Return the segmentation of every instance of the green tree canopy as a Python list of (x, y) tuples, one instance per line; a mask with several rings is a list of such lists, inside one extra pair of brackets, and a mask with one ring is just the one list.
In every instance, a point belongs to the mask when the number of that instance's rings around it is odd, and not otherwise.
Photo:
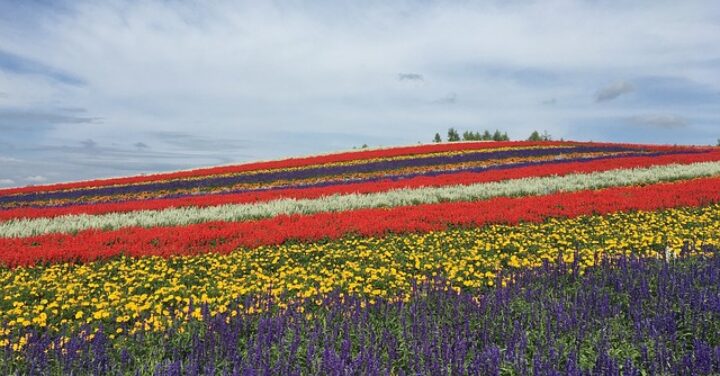
[(545, 131), (541, 134), (537, 131), (533, 131), (528, 139), (528, 141), (551, 141), (552, 139), (551, 135), (546, 131)]
[(458, 132), (453, 128), (449, 128), (448, 133), (447, 141), (452, 142), (460, 141), (460, 137)]
[(541, 139), (540, 135), (538, 131), (533, 131), (528, 139), (528, 141), (541, 141)]

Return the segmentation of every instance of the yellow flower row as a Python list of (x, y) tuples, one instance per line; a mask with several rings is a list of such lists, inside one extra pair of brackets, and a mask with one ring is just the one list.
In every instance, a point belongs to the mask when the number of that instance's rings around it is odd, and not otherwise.
[[(497, 225), (471, 229), (455, 229), (422, 234), (392, 235), (381, 238), (352, 238), (309, 244), (289, 244), (236, 251), (226, 255), (211, 254), (189, 257), (158, 258), (122, 258), (85, 264), (64, 264), (0, 270), (0, 324), (0, 342), (9, 332), (29, 327), (46, 328), (51, 330), (74, 329), (84, 323), (102, 324), (115, 335), (127, 331), (164, 329), (180, 316), (202, 318), (200, 306), (206, 303), (212, 314), (230, 311), (234, 316), (238, 312), (232, 301), (250, 295), (270, 294), (285, 302), (301, 298), (314, 298), (334, 290), (349, 294), (364, 294), (370, 296), (387, 296), (409, 291), (412, 281), (443, 275), (457, 288), (477, 288), (493, 283), (497, 272), (505, 268), (537, 267), (545, 260), (553, 262), (560, 258), (571, 263), (577, 253), (581, 267), (591, 266), (596, 258), (631, 253), (641, 256), (675, 255), (687, 241), (697, 248), (705, 244), (720, 244), (720, 204), (699, 208), (683, 208), (654, 212), (619, 213), (605, 216), (586, 216), (573, 219), (551, 219), (541, 224)], [(256, 307), (239, 307), (250, 311)]]

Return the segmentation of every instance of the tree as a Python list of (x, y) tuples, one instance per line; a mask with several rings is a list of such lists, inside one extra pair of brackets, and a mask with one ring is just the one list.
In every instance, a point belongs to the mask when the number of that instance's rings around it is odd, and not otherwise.
[(457, 131), (453, 128), (449, 128), (448, 132), (448, 136), (447, 138), (448, 142), (453, 142), (460, 141), (460, 137)]
[(720, 137), (717, 141), (717, 146), (720, 147)]
[(552, 136), (546, 131), (544, 131), (542, 135), (537, 131), (533, 131), (529, 138), (528, 137), (528, 141), (550, 141), (552, 140)]
[(482, 137), (479, 132), (465, 131), (463, 134), (463, 140), (466, 141), (473, 141), (482, 140)]
[[(482, 133), (478, 131), (464, 131), (461, 138), (460, 134), (453, 128), (448, 129), (448, 142), (453, 142), (462, 140), (465, 141), (509, 141), (510, 139), (507, 132), (501, 132), (497, 129), (494, 134), (487, 130)], [(433, 141), (436, 142), (442, 142), (439, 134), (437, 132)], [(539, 133), (537, 137), (541, 137)]]

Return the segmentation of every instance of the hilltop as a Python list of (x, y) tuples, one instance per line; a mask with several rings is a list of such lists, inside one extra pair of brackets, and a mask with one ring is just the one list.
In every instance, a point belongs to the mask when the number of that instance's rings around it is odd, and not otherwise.
[(522, 373), (614, 374), (620, 372), (712, 373), (720, 370), (717, 248), (720, 238), (720, 152), (719, 148), (559, 141), (468, 141), (360, 150), (137, 176), (0, 189), (0, 322), (6, 323), (0, 331), (0, 372), (91, 373), (193, 374), (198, 373), (369, 374)]

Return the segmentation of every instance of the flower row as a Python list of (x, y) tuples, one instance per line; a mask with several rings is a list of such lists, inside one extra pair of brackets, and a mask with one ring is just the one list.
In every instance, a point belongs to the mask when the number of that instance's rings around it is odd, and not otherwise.
[[(201, 325), (185, 324), (184, 316), (159, 333), (144, 331), (126, 337), (123, 329), (85, 327), (63, 333), (45, 332), (14, 336), (5, 341), (8, 351), (0, 352), (0, 371), (4, 374), (29, 373), (54, 374), (79, 373), (126, 374), (131, 370), (144, 374), (167, 375), (226, 374), (353, 374), (376, 375), (399, 374), (528, 374), (541, 375), (674, 374), (707, 375), (720, 373), (720, 292), (717, 281), (720, 276), (720, 257), (708, 258), (686, 257), (671, 263), (657, 260), (622, 258), (614, 262), (607, 261), (580, 276), (570, 264), (508, 273), (506, 285), (478, 293), (456, 292), (440, 280), (419, 284), (408, 303), (385, 298), (349, 297), (334, 293), (323, 299), (324, 307), (314, 307), (312, 301), (294, 305), (292, 309), (240, 315), (236, 304), (223, 313), (212, 315), (203, 303), (199, 303)], [(260, 301), (272, 306), (272, 299)]]
[[(308, 175), (302, 178), (240, 183), (202, 187), (194, 186), (190, 180), (182, 181), (185, 187), (174, 186), (170, 189), (142, 190), (143, 185), (132, 186), (134, 191), (118, 193), (109, 188), (91, 195), (83, 195), (81, 190), (57, 192), (53, 192), (53, 196), (46, 195), (35, 200), (18, 200), (11, 198), (2, 204), (5, 209), (22, 208), (67, 207), (82, 205), (93, 205), (111, 202), (118, 203), (136, 200), (169, 199), (245, 193), (252, 193), (301, 188), (313, 188), (363, 182), (374, 182), (384, 180), (392, 180), (411, 179), (415, 177), (454, 173), (459, 171), (474, 172), (500, 168), (512, 168), (519, 165), (542, 164), (574, 160), (581, 161), (590, 161), (595, 159), (674, 154), (679, 152), (616, 152), (572, 153), (560, 155), (551, 154), (539, 156), (516, 157), (436, 165), (400, 168), (400, 169), (347, 173), (339, 175)], [(234, 175), (225, 177), (232, 180), (238, 177)], [(165, 184), (170, 184), (175, 181), (166, 181)], [(704, 153), (695, 151), (690, 154)], [(252, 178), (249, 174), (244, 178)]]
[(562, 192), (550, 195), (513, 198), (501, 197), (483, 201), (430, 204), (406, 207), (366, 209), (347, 212), (331, 212), (308, 215), (283, 216), (247, 222), (212, 222), (185, 226), (148, 228), (132, 227), (110, 231), (88, 230), (72, 234), (52, 234), (22, 238), (0, 238), (0, 262), (11, 267), (41, 262), (88, 261), (121, 255), (138, 256), (157, 255), (161, 256), (184, 255), (210, 252), (227, 253), (242, 247), (279, 244), (289, 241), (312, 241), (324, 239), (337, 239), (349, 234), (375, 236), (387, 233), (422, 232), (445, 229), (450, 226), (480, 226), (492, 223), (542, 222), (549, 217), (573, 217), (596, 213), (601, 214), (631, 210), (651, 210), (687, 206), (697, 206), (720, 201), (720, 178), (704, 178), (687, 181), (650, 185), (612, 188), (596, 191)]
[(233, 301), (268, 293), (276, 299), (278, 307), (301, 298), (320, 298), (331, 291), (374, 297), (392, 296), (410, 292), (413, 282), (441, 276), (458, 289), (474, 289), (495, 283), (497, 272), (510, 268), (535, 268), (546, 262), (575, 262), (580, 269), (594, 265), (599, 258), (626, 255), (673, 258), (685, 247), (700, 249), (704, 246), (720, 244), (720, 204), (699, 208), (679, 208), (656, 212), (617, 213), (603, 216), (584, 216), (572, 219), (553, 219), (546, 222), (515, 225), (492, 225), (481, 228), (444, 230), (427, 233), (364, 238), (353, 236), (326, 242), (259, 247), (251, 250), (240, 250), (223, 255), (215, 253), (170, 258), (150, 257), (135, 258), (123, 257), (81, 264), (56, 264), (14, 269), (0, 269), (0, 323), (11, 331), (38, 329), (53, 331), (72, 330), (86, 324), (103, 326), (111, 331), (163, 330), (181, 314), (201, 315), (192, 305), (207, 304), (211, 314), (226, 312)]
[(544, 161), (518, 162), (454, 171), (425, 172), (410, 176), (386, 176), (358, 181), (326, 181), (319, 183), (280, 189), (257, 189), (238, 193), (193, 195), (160, 199), (140, 200), (106, 203), (95, 203), (91, 205), (78, 205), (43, 208), (34, 207), (0, 210), (0, 221), (21, 218), (55, 217), (72, 214), (89, 214), (94, 215), (114, 212), (119, 213), (140, 210), (159, 210), (172, 207), (184, 207), (193, 206), (200, 207), (268, 201), (282, 198), (311, 199), (335, 194), (366, 193), (382, 192), (394, 189), (479, 183), (511, 179), (603, 171), (614, 169), (658, 166), (676, 163), (685, 164), (720, 160), (720, 152), (642, 156), (619, 155)]
[(583, 174), (516, 179), (474, 184), (394, 190), (367, 194), (352, 194), (328, 196), (315, 199), (284, 199), (248, 204), (232, 204), (209, 207), (170, 208), (156, 211), (145, 210), (125, 213), (112, 213), (92, 216), (84, 215), (69, 215), (53, 218), (46, 218), (13, 220), (0, 223), (0, 237), (25, 237), (53, 233), (74, 233), (90, 229), (112, 230), (129, 227), (181, 226), (191, 224), (218, 221), (234, 222), (274, 217), (282, 215), (310, 214), (328, 212), (340, 212), (371, 208), (387, 208), (448, 202), (484, 200), (495, 197), (508, 197), (538, 195), (646, 184), (720, 175), (720, 162), (705, 162), (685, 165), (676, 164), (630, 169), (621, 169)]
[(161, 173), (149, 175), (94, 180), (39, 186), (33, 186), (17, 188), (0, 189), (0, 196), (37, 192), (108, 186), (124, 184), (131, 184), (203, 176), (218, 175), (251, 171), (301, 167), (311, 165), (380, 158), (387, 158), (425, 154), (458, 151), (491, 149), (513, 147), (537, 147), (578, 145), (607, 146), (620, 146), (632, 149), (659, 151), (684, 150), (703, 150), (707, 148), (697, 148), (670, 146), (623, 144), (565, 142), (465, 142), (459, 143), (434, 144), (347, 152), (263, 162), (248, 163), (239, 165), (214, 167), (168, 173)]
[(46, 200), (69, 199), (75, 199), (99, 196), (161, 192), (173, 192), (179, 190), (197, 190), (202, 191), (219, 187), (231, 187), (238, 184), (262, 184), (280, 180), (284, 181), (333, 176), (348, 176), (354, 173), (385, 172), (404, 168), (421, 167), (498, 160), (515, 157), (558, 156), (569, 153), (586, 152), (614, 152), (627, 151), (627, 148), (617, 147), (598, 147), (575, 146), (559, 148), (528, 148), (472, 152), (458, 154), (415, 158), (335, 166), (321, 166), (313, 168), (272, 171), (249, 174), (225, 176), (214, 176), (201, 179), (160, 181), (145, 184), (103, 187), (97, 187), (67, 191), (40, 192), (9, 196), (0, 196), (0, 204), (23, 204)]
[(302, 168), (328, 164), (341, 164), (345, 162), (367, 161), (408, 157), (429, 154), (473, 151), (480, 151), (488, 149), (522, 147), (546, 147), (554, 145), (558, 145), (562, 143), (515, 143), (503, 142), (501, 143), (467, 143), (451, 145), (424, 145), (412, 147), (401, 147), (378, 150), (342, 153), (250, 163), (227, 166), (221, 166), (147, 175), (93, 180), (37, 186), (1, 189), (0, 196), (57, 191), (70, 191), (80, 189), (141, 184), (163, 181), (183, 179), (191, 179), (259, 171), (265, 171)]

